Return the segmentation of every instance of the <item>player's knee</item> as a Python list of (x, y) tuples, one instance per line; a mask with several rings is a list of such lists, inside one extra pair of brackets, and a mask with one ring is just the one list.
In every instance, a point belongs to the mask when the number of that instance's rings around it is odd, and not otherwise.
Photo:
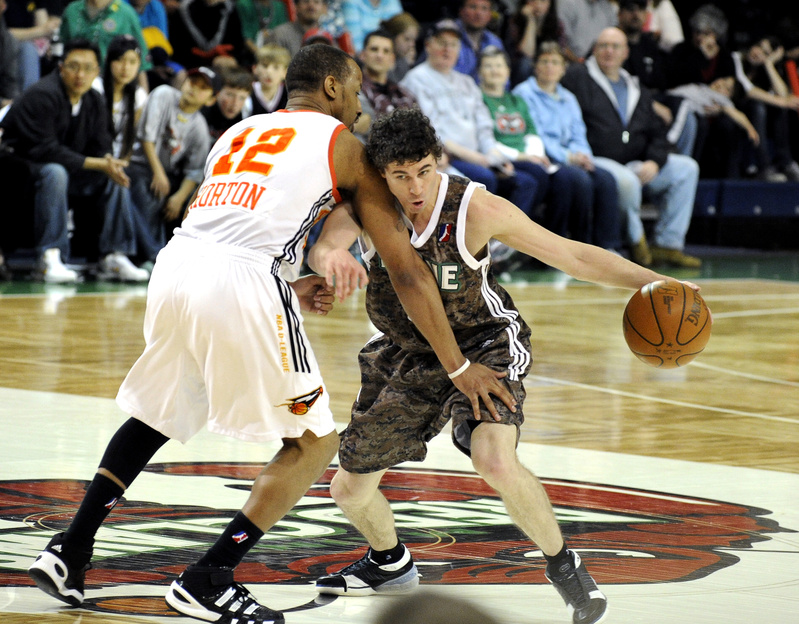
[(358, 476), (339, 469), (332, 479), (330, 486), (330, 492), (331, 496), (338, 506), (345, 508), (348, 507), (361, 507), (365, 505), (370, 496), (370, 488), (363, 487), (362, 481)]
[(514, 479), (516, 478), (520, 466), (515, 454), (499, 453), (494, 450), (488, 448), (476, 450), (473, 446), (472, 451), (472, 461), (475, 469), (485, 481), (495, 489), (501, 490)]

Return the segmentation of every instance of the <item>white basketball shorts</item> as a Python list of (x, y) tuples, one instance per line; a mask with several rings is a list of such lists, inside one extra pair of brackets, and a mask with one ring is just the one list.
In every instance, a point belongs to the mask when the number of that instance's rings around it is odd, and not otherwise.
[(211, 244), (178, 235), (160, 252), (149, 283), (144, 324), (145, 349), (124, 380), (117, 395), (117, 403), (127, 413), (173, 439), (185, 442), (207, 424), (209, 431), (253, 442), (299, 437), (307, 430), (321, 437), (335, 430), (327, 391), (305, 332), (297, 298), (288, 283), (271, 273), (271, 259), (238, 247)]

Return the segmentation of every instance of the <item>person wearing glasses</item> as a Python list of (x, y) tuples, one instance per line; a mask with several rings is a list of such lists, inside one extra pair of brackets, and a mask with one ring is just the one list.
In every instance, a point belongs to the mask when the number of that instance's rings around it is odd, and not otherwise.
[(97, 46), (85, 39), (73, 39), (65, 44), (63, 60), (57, 71), (52, 72), (30, 87), (16, 100), (0, 124), (4, 143), (29, 164), (34, 182), (34, 231), (35, 245), (39, 258), (36, 272), (46, 282), (67, 283), (79, 281), (78, 272), (63, 263), (71, 255), (68, 228), (69, 196), (78, 196), (94, 201), (83, 205), (96, 208), (78, 211), (89, 216), (86, 226), (87, 233), (101, 221), (99, 217), (93, 224), (91, 218), (102, 205), (102, 190), (107, 179), (127, 188), (130, 180), (124, 170), (125, 162), (112, 156), (112, 142), (103, 95), (91, 87), (100, 70), (100, 53)]

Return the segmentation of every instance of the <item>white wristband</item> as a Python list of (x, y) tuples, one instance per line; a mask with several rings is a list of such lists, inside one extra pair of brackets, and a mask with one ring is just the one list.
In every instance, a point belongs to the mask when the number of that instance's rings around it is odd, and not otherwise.
[(465, 372), (471, 363), (469, 359), (466, 359), (465, 363), (459, 368), (453, 372), (448, 374), (449, 379), (453, 379)]

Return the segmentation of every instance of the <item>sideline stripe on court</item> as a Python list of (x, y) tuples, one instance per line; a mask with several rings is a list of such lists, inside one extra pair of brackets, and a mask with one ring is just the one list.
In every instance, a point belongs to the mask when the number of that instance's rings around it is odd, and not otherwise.
[(700, 410), (745, 417), (799, 425), (799, 419), (794, 419), (722, 408), (666, 399), (608, 388), (536, 375), (528, 374), (527, 379), (534, 379), (558, 385), (570, 386), (595, 391), (653, 402), (661, 403)]

